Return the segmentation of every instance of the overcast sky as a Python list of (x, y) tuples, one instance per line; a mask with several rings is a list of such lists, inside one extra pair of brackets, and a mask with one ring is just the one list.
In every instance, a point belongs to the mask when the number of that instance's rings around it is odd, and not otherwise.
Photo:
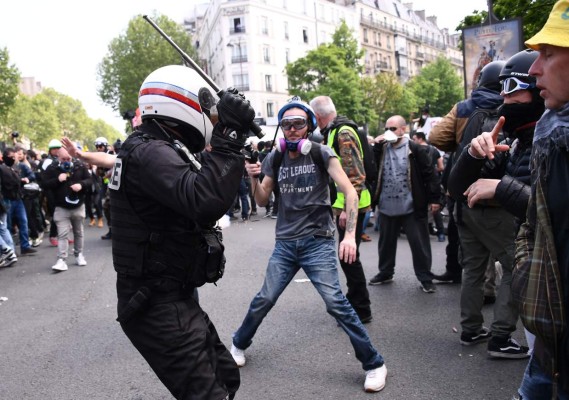
[[(8, 48), (10, 63), (16, 65), (23, 77), (32, 76), (45, 87), (50, 87), (59, 92), (81, 101), (89, 116), (94, 119), (103, 119), (122, 132), (124, 127), (123, 119), (109, 107), (102, 104), (96, 93), (98, 85), (96, 76), (97, 66), (107, 53), (107, 48), (110, 41), (125, 31), (131, 18), (139, 14), (152, 14), (156, 11), (169, 17), (180, 24), (191, 11), (194, 4), (202, 1), (185, 0), (112, 0), (87, 1), (67, 0), (11, 0), (2, 5), (2, 21), (0, 25), (0, 48)], [(416, 0), (402, 2), (412, 2), (415, 10), (426, 9), (426, 16), (437, 15), (439, 27), (453, 30), (463, 18), (474, 10), (487, 9), (487, 0)]]

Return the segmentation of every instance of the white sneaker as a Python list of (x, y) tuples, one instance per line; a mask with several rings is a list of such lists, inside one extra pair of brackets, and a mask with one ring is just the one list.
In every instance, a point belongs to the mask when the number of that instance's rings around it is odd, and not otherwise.
[(245, 353), (244, 355), (244, 350), (239, 349), (232, 344), (230, 352), (232, 356), (238, 367), (242, 367), (245, 366), (246, 362)]
[(86, 266), (87, 264), (87, 263), (82, 253), (79, 253), (76, 257), (76, 262), (78, 266)]
[(365, 392), (378, 392), (382, 390), (385, 386), (386, 381), (387, 371), (385, 364), (383, 366), (372, 370), (366, 371), (366, 377), (364, 385)]
[(58, 259), (55, 265), (52, 266), (52, 270), (59, 271), (67, 271), (68, 269), (68, 267), (66, 263), (63, 259)]

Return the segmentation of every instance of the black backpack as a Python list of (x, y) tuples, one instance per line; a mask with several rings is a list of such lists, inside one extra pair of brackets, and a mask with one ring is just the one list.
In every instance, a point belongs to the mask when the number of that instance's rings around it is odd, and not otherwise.
[(378, 170), (371, 147), (369, 144), (367, 137), (363, 131), (359, 130), (357, 125), (352, 121), (344, 117), (336, 117), (335, 124), (330, 128), (329, 135), (331, 131), (336, 130), (332, 146), (337, 155), (339, 154), (338, 139), (338, 133), (343, 126), (348, 126), (354, 129), (358, 136), (363, 156), (363, 160), (366, 177), (366, 185), (372, 194), (374, 192), (377, 181)]

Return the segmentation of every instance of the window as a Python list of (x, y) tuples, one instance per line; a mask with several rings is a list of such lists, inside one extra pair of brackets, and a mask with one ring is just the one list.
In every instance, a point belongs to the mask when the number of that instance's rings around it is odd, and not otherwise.
[(304, 43), (308, 43), (308, 32), (307, 28), (303, 28), (303, 41)]
[(238, 18), (233, 18), (231, 32), (229, 33), (238, 33), (245, 32), (245, 28), (240, 17), (236, 17)]
[(249, 91), (249, 86), (248, 75), (245, 73), (237, 73), (239, 74), (234, 74), (233, 77), (234, 86), (237, 90), (242, 91)]
[(268, 21), (267, 17), (262, 17), (261, 24), (261, 33), (265, 35), (268, 35)]
[(274, 113), (274, 103), (270, 102), (268, 102), (267, 105), (267, 117), (270, 118), (275, 116)]
[(272, 76), (270, 75), (265, 75), (265, 81), (266, 91), (271, 92), (273, 91), (272, 82)]
[(271, 62), (270, 57), (270, 50), (268, 46), (264, 46), (266, 47), (263, 47), (263, 59), (265, 63), (269, 63)]
[(364, 43), (368, 43), (368, 31), (365, 27), (363, 30), (363, 39)]
[(289, 35), (288, 22), (285, 21), (284, 24), (284, 38), (288, 40), (289, 39)]
[(290, 49), (286, 48), (288, 49), (285, 49), (285, 61), (287, 64), (290, 63)]

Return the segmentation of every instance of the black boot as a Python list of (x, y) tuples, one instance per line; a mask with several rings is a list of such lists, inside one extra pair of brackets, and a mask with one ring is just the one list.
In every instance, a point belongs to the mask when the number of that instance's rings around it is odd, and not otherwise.
[(109, 230), (106, 235), (101, 236), (101, 239), (104, 240), (108, 240), (112, 239), (112, 235), (110, 227)]

